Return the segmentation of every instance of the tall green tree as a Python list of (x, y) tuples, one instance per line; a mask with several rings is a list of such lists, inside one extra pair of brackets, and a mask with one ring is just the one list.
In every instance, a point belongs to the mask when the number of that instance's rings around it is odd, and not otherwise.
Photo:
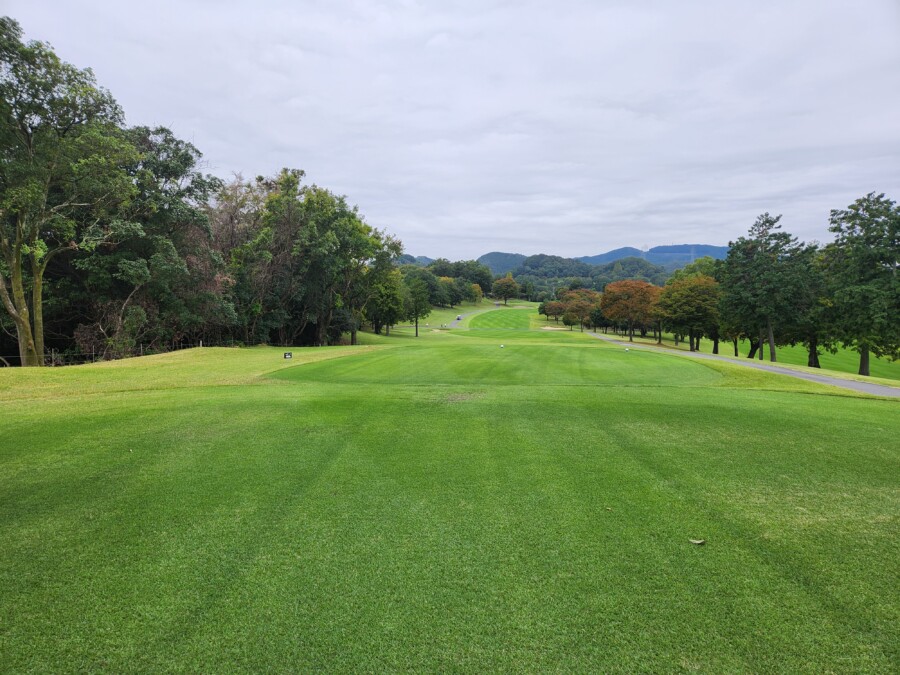
[(690, 352), (699, 350), (699, 341), (704, 334), (714, 338), (714, 353), (718, 353), (718, 308), (720, 297), (719, 284), (710, 276), (698, 274), (681, 277), (666, 284), (659, 297), (657, 310), (664, 325), (676, 332), (688, 335)]
[(857, 200), (846, 209), (830, 211), (830, 229), (837, 237), (824, 251), (824, 265), (834, 305), (832, 314), (836, 334), (845, 346), (856, 349), (860, 355), (859, 374), (868, 376), (870, 372), (870, 354), (896, 359), (900, 357), (900, 207), (893, 201), (873, 192)]
[(351, 345), (356, 345), (358, 340), (357, 332), (367, 315), (367, 309), (376, 297), (380, 295), (384, 300), (386, 291), (392, 291), (394, 286), (393, 279), (398, 272), (393, 262), (402, 254), (402, 244), (395, 238), (375, 228), (371, 228), (359, 217), (362, 227), (356, 229), (353, 244), (349, 249), (348, 263), (345, 269), (344, 282), (340, 296), (340, 303), (350, 313), (351, 319), (350, 323)]
[(404, 297), (406, 317), (409, 320), (414, 322), (415, 328), (415, 336), (418, 337), (419, 333), (419, 320), (427, 317), (431, 311), (431, 304), (429, 296), (429, 289), (427, 284), (421, 277), (411, 276), (405, 280), (406, 287)]
[(91, 250), (106, 238), (119, 208), (133, 196), (135, 187), (125, 167), (133, 163), (137, 152), (121, 132), (122, 112), (108, 91), (98, 86), (90, 69), (81, 70), (59, 59), (48, 45), (35, 41), (24, 43), (19, 25), (10, 18), (0, 19), (0, 171), (0, 302), (15, 324), (22, 366), (43, 365), (44, 343), (44, 278), (49, 263), (62, 253), (78, 250)]
[[(291, 263), (291, 247), (300, 223), (287, 217), (283, 223), (272, 221), (266, 210), (267, 199), (280, 188), (278, 180), (258, 176), (252, 181), (245, 181), (239, 176), (222, 187), (209, 211), (209, 216), (214, 246), (227, 265), (223, 280), (234, 306), (237, 319), (233, 336), (236, 340), (249, 344), (269, 342), (277, 329), (285, 323), (287, 298), (283, 291), (289, 290), (290, 275), (284, 273)], [(298, 191), (302, 172), (298, 173), (296, 184)], [(277, 239), (274, 225), (281, 225)]]
[(437, 279), (443, 292), (442, 296), (446, 298), (448, 306), (453, 307), (465, 298), (465, 294), (455, 282), (453, 278), (444, 276)]
[[(209, 202), (221, 187), (221, 181), (197, 170), (202, 154), (191, 144), (179, 139), (167, 128), (136, 127), (126, 131), (127, 138), (140, 153), (136, 162), (127, 169), (137, 190), (129, 205), (119, 210), (127, 220), (127, 228), (121, 221), (110, 231), (110, 236), (92, 255), (76, 254), (74, 265), (84, 286), (85, 297), (78, 304), (90, 306), (93, 322), (79, 324), (79, 343), (86, 352), (89, 343), (105, 356), (125, 356), (130, 354), (137, 339), (157, 349), (174, 342), (222, 338), (236, 321), (233, 306), (219, 280), (225, 263), (213, 248), (209, 223)], [(121, 319), (125, 314), (132, 318), (127, 323)]]
[(770, 361), (776, 361), (776, 333), (782, 324), (788, 323), (794, 311), (792, 282), (794, 278), (790, 260), (801, 248), (796, 239), (787, 232), (780, 231), (780, 215), (773, 217), (767, 212), (758, 217), (747, 236), (729, 244), (730, 248), (721, 270), (722, 294), (721, 309), (725, 323), (731, 332), (737, 327), (756, 344), (750, 354), (750, 359), (759, 350), (759, 356), (762, 360), (762, 345), (768, 341)]
[(380, 235), (364, 222), (356, 207), (350, 207), (344, 197), (314, 185), (303, 190), (302, 209), (303, 223), (294, 245), (293, 253), (300, 286), (300, 298), (303, 304), (303, 312), (314, 327), (312, 343), (317, 346), (329, 343), (328, 331), (336, 309), (345, 309), (351, 316), (351, 332), (355, 341), (354, 326), (358, 326), (368, 293), (365, 279), (370, 265), (383, 241)]
[(446, 289), (440, 282), (438, 278), (429, 269), (414, 265), (402, 265), (401, 270), (405, 283), (408, 287), (413, 279), (421, 280), (428, 290), (429, 304), (435, 306), (446, 306), (449, 302), (449, 300)]
[(709, 256), (704, 256), (674, 271), (667, 282), (675, 281), (690, 277), (702, 275), (717, 279), (721, 272), (722, 261)]
[(782, 335), (784, 340), (791, 344), (801, 344), (806, 347), (808, 354), (807, 367), (821, 368), (819, 358), (822, 350), (836, 352), (836, 344), (832, 314), (833, 305), (826, 282), (822, 250), (815, 243), (803, 245), (794, 251), (787, 260), (786, 283), (790, 290), (790, 297), (792, 310), (782, 323)]
[(229, 280), (240, 323), (247, 341), (321, 345), (332, 343), (345, 331), (350, 333), (351, 343), (355, 343), (357, 331), (402, 251), (399, 241), (368, 225), (355, 207), (349, 206), (345, 198), (321, 187), (303, 185), (303, 171), (284, 169), (273, 179), (258, 178), (254, 183), (234, 182), (220, 192), (220, 203), (213, 211), (214, 237), (223, 255), (229, 257)]
[(373, 292), (366, 305), (366, 316), (372, 324), (373, 331), (377, 334), (381, 333), (383, 327), (388, 335), (391, 329), (389, 328), (405, 317), (404, 290), (402, 275), (398, 269), (392, 268), (383, 275), (377, 276), (373, 282)]

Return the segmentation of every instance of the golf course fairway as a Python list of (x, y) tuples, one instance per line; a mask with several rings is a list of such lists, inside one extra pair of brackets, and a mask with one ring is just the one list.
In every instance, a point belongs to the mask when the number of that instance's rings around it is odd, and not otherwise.
[(529, 309), (502, 308), (469, 317), (459, 329), (367, 335), (364, 346), (296, 349), (288, 362), (283, 348), (201, 349), (70, 368), (0, 370), (0, 672), (264, 671), (897, 672), (900, 667), (900, 403), (733, 365), (623, 348), (575, 331), (540, 330)]

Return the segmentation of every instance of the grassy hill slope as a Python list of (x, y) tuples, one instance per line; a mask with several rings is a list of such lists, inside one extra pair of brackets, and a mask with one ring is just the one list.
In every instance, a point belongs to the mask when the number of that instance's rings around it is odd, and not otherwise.
[(897, 576), (900, 469), (898, 402), (854, 396), (836, 389), (733, 366), (621, 349), (575, 332), (542, 330), (531, 310), (509, 308), (469, 317), (463, 329), (368, 338), (365, 347), (294, 350), (294, 361), (283, 361), (281, 348), (207, 349), (66, 369), (0, 370), (0, 665), (3, 671), (313, 670), (848, 671), (896, 672), (900, 644)]

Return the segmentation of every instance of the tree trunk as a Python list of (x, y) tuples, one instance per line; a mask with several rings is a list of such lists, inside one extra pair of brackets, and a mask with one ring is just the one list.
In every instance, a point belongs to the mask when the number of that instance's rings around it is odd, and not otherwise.
[(812, 336), (808, 342), (808, 348), (809, 352), (808, 359), (808, 367), (820, 368), (817, 338), (816, 336)]
[(758, 349), (760, 349), (760, 342), (753, 341), (751, 343), (751, 347), (749, 352), (747, 356), (748, 359), (754, 359), (756, 355)]
[(43, 365), (44, 357), (44, 337), (42, 296), (43, 270), (37, 265), (33, 265), (32, 310), (32, 314), (34, 345), (35, 350), (40, 360), (39, 365)]
[(660, 345), (662, 344), (662, 332), (661, 321), (658, 325), (657, 330), (657, 344)]
[(768, 343), (769, 347), (770, 362), (777, 362), (776, 351), (773, 326), (770, 319), (767, 322)]
[(15, 252), (11, 261), (7, 258), (10, 270), (10, 281), (12, 289), (12, 297), (9, 296), (5, 280), (0, 273), (0, 282), (3, 286), (0, 293), (4, 305), (16, 326), (20, 360), (20, 365), (32, 367), (44, 365), (42, 355), (37, 351), (31, 321), (31, 317), (25, 296), (21, 264), (21, 252)]
[(34, 343), (32, 331), (27, 314), (24, 322), (16, 324), (19, 347), (20, 365), (24, 367), (38, 367), (44, 365), (43, 360), (37, 351)]
[(739, 357), (739, 342), (738, 338), (733, 338), (734, 357), (736, 358)]
[(418, 337), (418, 331), (419, 325), (418, 316), (416, 316), (415, 319), (415, 337)]
[(860, 357), (859, 375), (870, 376), (870, 355), (868, 345), (860, 345), (859, 349)]
[(355, 326), (351, 331), (351, 346), (353, 346), (357, 345), (357, 329)]
[(633, 326), (631, 322), (629, 322), (628, 327), (629, 342), (633, 342), (634, 331), (633, 330)]
[(317, 315), (316, 334), (316, 346), (327, 346), (328, 342), (328, 330), (331, 324), (333, 313), (333, 300), (332, 304), (324, 314)]
[(759, 344), (758, 359), (762, 361), (764, 358), (764, 356), (765, 328), (761, 326), (759, 329)]
[(713, 348), (712, 353), (716, 355), (720, 354), (719, 353), (719, 338), (717, 334), (713, 339)]
[(694, 342), (694, 331), (692, 327), (691, 329), (690, 327), (688, 336), (689, 338), (689, 351), (691, 352), (695, 351)]

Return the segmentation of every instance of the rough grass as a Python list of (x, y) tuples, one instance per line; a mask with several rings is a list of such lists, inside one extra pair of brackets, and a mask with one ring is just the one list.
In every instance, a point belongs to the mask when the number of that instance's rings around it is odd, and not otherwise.
[(506, 309), (471, 318), (471, 330), (430, 334), (419, 339), (372, 337), (372, 347), (299, 350), (285, 363), (281, 349), (203, 350), (67, 369), (0, 372), (0, 671), (562, 670), (566, 671), (893, 672), (898, 671), (900, 462), (898, 401), (859, 398), (836, 389), (766, 373), (621, 349), (575, 333), (527, 331), (528, 311)]

